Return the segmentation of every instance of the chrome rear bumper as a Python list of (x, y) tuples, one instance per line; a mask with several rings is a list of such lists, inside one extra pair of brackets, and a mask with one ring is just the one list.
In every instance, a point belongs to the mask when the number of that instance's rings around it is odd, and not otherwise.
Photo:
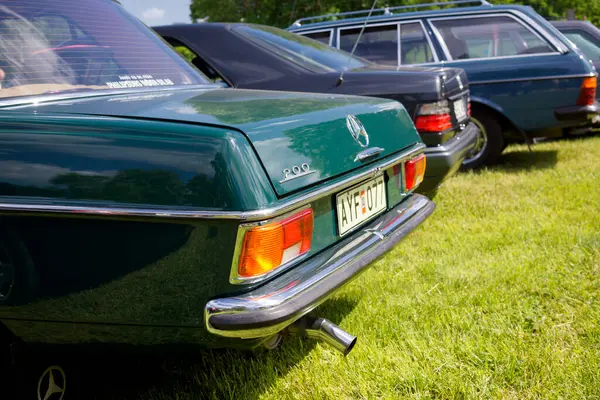
[(250, 339), (270, 336), (280, 331), (319, 305), (345, 284), (367, 269), (374, 260), (383, 255), (424, 221), (435, 210), (435, 204), (424, 196), (414, 193), (397, 206), (334, 246), (310, 258), (290, 271), (247, 293), (238, 296), (211, 300), (205, 307), (205, 321), (208, 331), (219, 336)]

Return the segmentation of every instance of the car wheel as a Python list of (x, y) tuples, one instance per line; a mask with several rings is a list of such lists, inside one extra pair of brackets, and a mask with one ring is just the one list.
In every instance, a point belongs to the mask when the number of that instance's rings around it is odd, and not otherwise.
[(504, 142), (505, 142), (500, 124), (492, 114), (484, 110), (474, 110), (471, 119), (480, 130), (480, 135), (477, 143), (472, 152), (468, 154), (466, 158), (463, 162), (463, 168), (468, 169), (476, 169), (486, 165), (492, 165), (498, 162), (499, 157), (505, 147)]
[(15, 304), (30, 300), (37, 288), (38, 282), (38, 275), (35, 269), (31, 258), (25, 246), (18, 236), (11, 230), (0, 226), (0, 304)]

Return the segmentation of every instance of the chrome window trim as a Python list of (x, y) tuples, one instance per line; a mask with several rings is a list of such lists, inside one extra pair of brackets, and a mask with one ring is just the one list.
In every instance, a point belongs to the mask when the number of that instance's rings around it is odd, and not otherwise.
[[(317, 33), (327, 32), (328, 31), (330, 35), (329, 36), (329, 41), (328, 45), (331, 46), (332, 46), (333, 36), (333, 28), (328, 28), (324, 29), (320, 29), (308, 32), (291, 32), (294, 33), (299, 34), (299, 35), (307, 37), (308, 34)], [(317, 39), (312, 39), (315, 40)]]
[[(417, 21), (419, 22), (423, 31), (424, 36), (425, 36), (431, 50), (432, 54), (434, 58), (434, 62), (436, 63), (440, 61), (430, 36), (427, 30), (423, 21), (423, 20), (420, 19), (415, 21), (411, 20), (404, 21), (400, 22), (400, 25), (404, 24), (413, 23)], [(432, 62), (413, 64), (402, 64), (400, 59), (400, 64), (398, 65), (408, 65), (412, 66), (427, 65), (431, 63)]]
[(560, 55), (560, 53), (538, 53), (534, 54), (527, 54), (523, 55), (505, 56), (494, 57), (480, 58), (475, 58), (456, 60), (446, 60), (451, 63), (456, 64), (468, 62), (473, 61), (498, 60), (509, 59), (513, 59), (533, 57), (540, 56), (553, 56)]
[[(351, 29), (358, 29), (362, 28), (363, 24), (357, 24), (359, 25), (346, 26), (342, 27), (338, 27), (336, 32), (337, 36), (337, 46), (336, 46), (340, 51), (340, 44), (341, 32), (342, 30)], [(399, 24), (398, 22), (383, 22), (381, 23), (369, 24), (368, 23), (366, 28), (365, 29), (370, 27), (387, 26), (393, 26), (395, 25), (397, 29)]]
[[(461, 62), (496, 59), (519, 58), (544, 55), (557, 55), (562, 54), (560, 46), (551, 38), (547, 34), (542, 27), (537, 24), (522, 13), (514, 12), (524, 19), (528, 19), (529, 24), (537, 28), (534, 30), (528, 26), (521, 20), (511, 12), (489, 12), (484, 13), (480, 12), (476, 13), (470, 13), (470, 16), (466, 13), (459, 16), (454, 16), (430, 18), (427, 19), (432, 30), (446, 57), (447, 61)], [(542, 53), (518, 55), (507, 56), (489, 57), (472, 58), (461, 60), (454, 60), (451, 55), (442, 36), (434, 22), (438, 21), (457, 20), (462, 20), (476, 18), (491, 18), (501, 16), (510, 18), (551, 47), (556, 51)], [(544, 33), (542, 36), (537, 30)]]
[[(353, 185), (413, 156), (417, 155), (423, 152), (426, 146), (422, 143), (417, 143), (398, 154), (357, 174), (328, 185), (314, 189), (299, 196), (290, 198), (275, 206), (261, 209), (248, 211), (192, 210), (161, 207), (151, 208), (147, 205), (128, 205), (120, 204), (114, 207), (102, 206), (91, 206), (71, 204), (57, 204), (60, 200), (48, 198), (47, 202), (56, 204), (43, 204), (39, 199), (34, 203), (31, 198), (25, 198), (23, 202), (18, 202), (9, 196), (0, 196), (0, 215), (18, 213), (43, 215), (68, 214), (72, 216), (88, 216), (110, 218), (146, 218), (202, 220), (220, 219), (246, 221), (257, 221), (272, 218), (296, 209), (323, 197), (328, 196), (340, 190)], [(10, 199), (14, 201), (6, 201)]]
[[(398, 43), (397, 48), (397, 66), (406, 65), (411, 65), (415, 66), (422, 65), (426, 65), (431, 63), (409, 64), (401, 64), (401, 25), (405, 24), (416, 23), (420, 24), (427, 41), (430, 47), (434, 60), (433, 62), (438, 62), (440, 61), (436, 50), (429, 34), (422, 19), (415, 19), (411, 19), (394, 22), (384, 22), (372, 24), (367, 24), (367, 27), (388, 26), (396, 25), (397, 29), (397, 39)], [(336, 48), (340, 50), (341, 31), (349, 29), (358, 29), (362, 27), (362, 23), (357, 25), (352, 25), (340, 27), (337, 27), (336, 32), (336, 40), (337, 38)]]
[[(370, 27), (387, 26), (396, 26), (397, 35), (397, 41), (399, 38), (399, 32), (400, 30), (399, 23), (395, 22), (396, 23), (388, 23), (366, 24), (365, 30)], [(349, 27), (337, 28), (337, 42), (336, 49), (341, 50), (340, 46), (341, 34), (341, 30), (346, 29), (358, 29), (362, 28), (363, 24), (353, 26)], [(399, 47), (399, 42), (398, 40), (397, 49), (397, 66), (399, 66), (398, 61), (400, 56)], [(381, 64), (384, 65), (390, 65), (388, 64)]]
[(307, 204), (292, 211), (267, 220), (242, 224), (238, 228), (231, 268), (229, 282), (234, 285), (246, 284), (247, 285), (257, 283), (270, 278), (275, 275), (283, 272), (304, 259), (310, 254), (310, 251), (293, 259), (286, 263), (279, 266), (264, 274), (255, 276), (250, 278), (246, 278), (239, 276), (238, 269), (243, 242), (246, 232), (253, 228), (282, 220), (301, 211), (312, 208), (312, 204)]
[[(461, 12), (459, 11), (438, 16), (428, 17), (427, 15), (403, 17), (400, 15), (395, 15), (385, 19), (378, 19), (376, 23), (367, 25), (372, 26), (399, 23), (410, 22), (416, 19), (420, 21), (424, 19), (428, 20), (439, 19), (457, 18), (474, 15), (488, 15), (511, 14), (520, 18), (529, 25), (527, 28), (531, 27), (535, 28), (537, 34), (542, 35), (544, 39), (552, 44), (559, 53), (567, 53), (570, 49), (562, 41), (555, 37), (544, 27), (527, 15), (519, 10), (505, 9), (500, 10), (487, 9), (483, 10), (475, 10), (467, 12)], [(345, 25), (341, 24), (331, 25), (328, 29), (334, 29), (337, 31), (338, 47), (339, 50), (339, 44), (340, 30), (347, 28), (355, 28), (363, 25), (360, 23), (349, 25)], [(310, 28), (303, 30), (295, 30), (296, 33), (302, 33), (311, 32)]]
[(437, 28), (430, 19), (429, 21), (428, 19), (428, 24), (430, 27), (432, 32), (441, 48), (443, 53), (444, 53), (445, 60), (443, 61), (451, 61), (453, 60), (447, 47), (445, 42), (442, 37), (441, 34)]
[(504, 79), (490, 80), (471, 82), (469, 82), (469, 86), (484, 84), (502, 83), (513, 82), (517, 82), (539, 80), (566, 79), (570, 79), (583, 78), (595, 76), (597, 75), (593, 73), (588, 74), (564, 75), (546, 76), (538, 77), (518, 78)]

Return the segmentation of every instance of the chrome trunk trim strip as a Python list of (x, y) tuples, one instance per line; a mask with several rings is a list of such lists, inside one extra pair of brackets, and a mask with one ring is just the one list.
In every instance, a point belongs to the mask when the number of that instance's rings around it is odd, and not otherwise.
[(339, 181), (335, 183), (314, 189), (300, 195), (293, 196), (272, 207), (248, 211), (229, 211), (194, 209), (159, 207), (154, 208), (147, 205), (131, 205), (119, 203), (114, 206), (98, 206), (80, 205), (76, 202), (69, 202), (65, 200), (37, 198), (16, 198), (8, 196), (0, 196), (0, 214), (54, 215), (59, 214), (68, 214), (69, 216), (117, 218), (150, 218), (173, 219), (222, 219), (248, 221), (257, 221), (272, 218), (308, 204), (318, 199), (332, 194), (347, 187), (351, 186), (411, 157), (423, 152), (426, 146), (422, 143), (418, 143), (403, 152), (384, 160), (357, 174)]

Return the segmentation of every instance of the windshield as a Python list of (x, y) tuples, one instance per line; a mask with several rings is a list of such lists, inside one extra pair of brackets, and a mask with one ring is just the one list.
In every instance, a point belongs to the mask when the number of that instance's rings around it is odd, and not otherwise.
[(370, 63), (365, 60), (355, 57), (350, 58), (350, 54), (339, 50), (312, 39), (276, 28), (266, 26), (250, 25), (239, 25), (234, 28), (235, 31), (255, 42), (259, 44), (265, 45), (281, 56), (316, 72), (325, 72), (342, 71), (347, 65), (349, 69), (364, 67)]
[(205, 84), (209, 82), (180, 57), (148, 28), (126, 12), (122, 6), (111, 0), (0, 0), (0, 98), (57, 93), (68, 91), (83, 91)]

